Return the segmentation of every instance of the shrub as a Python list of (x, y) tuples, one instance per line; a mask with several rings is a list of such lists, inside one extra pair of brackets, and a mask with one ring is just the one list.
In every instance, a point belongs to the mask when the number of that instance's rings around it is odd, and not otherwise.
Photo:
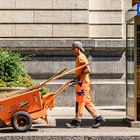
[(22, 58), (20, 54), (10, 51), (0, 51), (0, 86), (5, 86), (9, 87), (14, 86), (28, 87), (33, 85), (33, 83), (29, 75), (24, 72), (22, 61)]
[(50, 89), (46, 87), (42, 87), (40, 90), (41, 96), (43, 96), (49, 93), (50, 93)]

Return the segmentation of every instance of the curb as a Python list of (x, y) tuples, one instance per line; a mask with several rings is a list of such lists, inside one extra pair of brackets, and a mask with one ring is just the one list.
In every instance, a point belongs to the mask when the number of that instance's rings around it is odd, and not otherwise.
[(140, 138), (140, 136), (129, 136), (131, 137), (127, 136), (8, 136), (6, 137), (1, 137), (0, 136), (1, 140), (16, 140), (14, 139), (19, 140), (139, 140)]

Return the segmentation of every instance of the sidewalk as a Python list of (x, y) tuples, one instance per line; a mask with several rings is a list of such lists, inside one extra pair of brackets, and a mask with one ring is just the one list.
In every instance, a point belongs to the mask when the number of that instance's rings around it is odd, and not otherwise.
[[(125, 106), (98, 106), (97, 105), (96, 110), (106, 118), (124, 118), (126, 114), (126, 110)], [(52, 110), (48, 110), (48, 116), (51, 117), (62, 117), (66, 118), (69, 117), (74, 117), (75, 113), (75, 107), (54, 107)], [(91, 118), (91, 117), (87, 110), (85, 109), (84, 108), (83, 118)]]
[(4, 128), (0, 129), (0, 140), (52, 140), (102, 140), (140, 140), (140, 128), (133, 128), (129, 127), (122, 121), (125, 116), (125, 107), (121, 106), (117, 106), (113, 107), (96, 107), (97, 110), (102, 114), (103, 114), (107, 121), (104, 125), (97, 129), (92, 128), (91, 125), (93, 121), (87, 111), (85, 110), (83, 118), (83, 122), (81, 128), (69, 129), (65, 127), (65, 123), (73, 118), (75, 109), (72, 107), (73, 108), (67, 107), (57, 107), (53, 108), (53, 110), (49, 111), (48, 109), (48, 114), (49, 124), (47, 125), (40, 119), (39, 119), (35, 121), (39, 124), (33, 124), (33, 125), (32, 129), (28, 132), (24, 133), (18, 133), (14, 132), (12, 128)]
[[(48, 116), (49, 122), (49, 126), (64, 127), (66, 122), (72, 121), (71, 120), (75, 115), (75, 108), (73, 107), (56, 107), (51, 110), (48, 110)], [(99, 106), (101, 107), (96, 107), (96, 110), (105, 117), (106, 121), (105, 125), (107, 122), (108, 124), (108, 119), (111, 123), (113, 121), (117, 123), (117, 125), (121, 125), (120, 126), (123, 124), (119, 124), (123, 121), (121, 120), (124, 119), (126, 115), (125, 108), (124, 106)], [(82, 127), (91, 126), (92, 122), (93, 124), (93, 120), (92, 118), (86, 109), (85, 109), (83, 114)], [(113, 125), (112, 123), (109, 125)]]

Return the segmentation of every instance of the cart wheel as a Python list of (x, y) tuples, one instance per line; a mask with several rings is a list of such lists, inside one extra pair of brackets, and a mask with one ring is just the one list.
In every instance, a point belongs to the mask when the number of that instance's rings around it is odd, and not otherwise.
[(12, 118), (11, 122), (12, 126), (13, 127), (15, 131), (22, 132), (28, 131), (31, 127), (32, 125), (32, 118), (31, 117), (27, 112), (23, 111), (18, 111), (20, 112), (15, 113)]

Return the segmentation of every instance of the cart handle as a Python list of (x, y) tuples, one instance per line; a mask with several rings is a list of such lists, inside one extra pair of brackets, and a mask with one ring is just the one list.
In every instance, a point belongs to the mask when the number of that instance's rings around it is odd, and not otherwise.
[(83, 83), (79, 81), (75, 82), (72, 80), (73, 81), (69, 81), (65, 83), (56, 90), (53, 94), (53, 98), (52, 98), (45, 103), (44, 108), (48, 108), (48, 107), (51, 103), (51, 101), (55, 99), (55, 98), (61, 94), (62, 94), (63, 91), (70, 86), (72, 86), (76, 84), (81, 84)]

